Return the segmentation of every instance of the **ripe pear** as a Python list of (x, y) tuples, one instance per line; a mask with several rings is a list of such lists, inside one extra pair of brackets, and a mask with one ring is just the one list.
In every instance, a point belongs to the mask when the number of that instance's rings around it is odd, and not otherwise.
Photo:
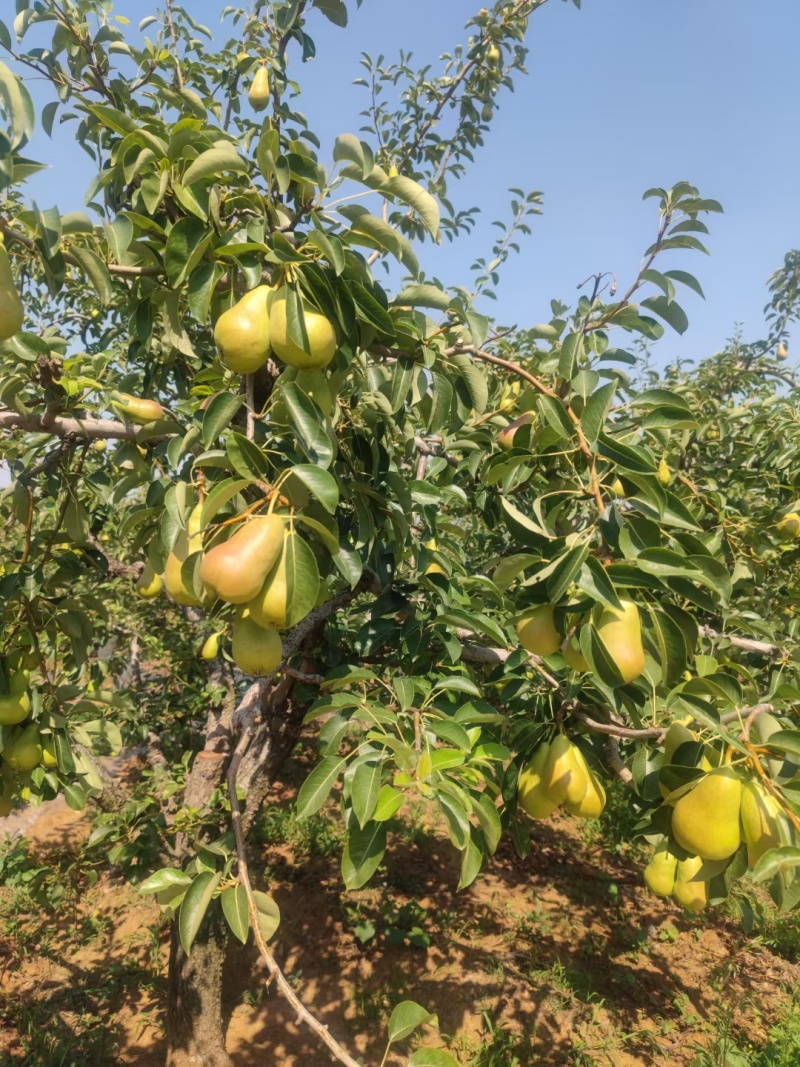
[(608, 606), (602, 607), (597, 624), (597, 631), (599, 636), (625, 683), (631, 682), (642, 674), (645, 666), (645, 656), (641, 633), (641, 624), (638, 607), (633, 601), (621, 599), (621, 610)]
[(285, 628), (287, 619), (289, 594), (288, 583), (289, 579), (287, 566), (288, 562), (287, 541), (291, 535), (288, 531), (284, 533), (280, 555), (263, 582), (262, 587), (250, 602), (248, 606), (251, 617), (259, 626)]
[(35, 723), (30, 723), (29, 725), (13, 733), (11, 737), (7, 740), (2, 755), (4, 760), (15, 772), (28, 772), (34, 769), (42, 760), (42, 753), (41, 736), (39, 730)]
[(269, 74), (265, 66), (261, 66), (255, 74), (248, 93), (248, 99), (251, 107), (257, 112), (265, 110), (269, 102), (270, 96), (270, 85)]
[(548, 759), (550, 748), (550, 742), (544, 742), (537, 749), (532, 758), (520, 773), (518, 783), (519, 804), (530, 817), (536, 819), (547, 818), (559, 806), (559, 800), (551, 796), (546, 790), (542, 781), (542, 773)]
[(570, 804), (580, 804), (586, 793), (588, 782), (583, 768), (575, 756), (576, 748), (566, 735), (558, 734), (552, 741), (546, 762), (542, 770), (542, 781), (545, 791), (558, 803), (568, 800)]
[(743, 837), (747, 846), (748, 866), (752, 869), (764, 854), (771, 849), (780, 847), (781, 843), (780, 822), (781, 808), (778, 802), (763, 786), (759, 781), (752, 779), (743, 783), (740, 811)]
[(673, 896), (684, 908), (695, 913), (702, 911), (708, 903), (708, 884), (704, 881), (692, 881), (703, 865), (703, 858), (696, 856), (677, 862)]
[(438, 574), (448, 578), (446, 570), (437, 562), (433, 561), (426, 568), (424, 572), (425, 575)]
[(570, 799), (570, 790), (568, 789), (565, 805), (570, 814), (577, 817), (587, 819), (599, 817), (604, 809), (606, 801), (606, 794), (603, 785), (596, 777), (589, 766), (581, 750), (577, 745), (573, 745), (573, 760), (583, 774), (586, 783), (584, 793), (580, 800), (576, 802)]
[(130, 394), (114, 391), (110, 397), (110, 404), (128, 421), (140, 425), (148, 424), (164, 417), (164, 411), (162, 405), (155, 400), (137, 397)]
[(24, 319), (24, 311), (18, 290), (15, 285), (8, 254), (5, 246), (0, 238), (0, 341), (8, 340), (21, 329)]
[(102, 452), (106, 451), (107, 447), (107, 441), (101, 438), (94, 441), (93, 446), (94, 451), (98, 452)]
[(262, 588), (266, 578), (282, 551), (284, 540), (284, 523), (278, 515), (271, 514), (252, 518), (243, 524), (230, 539), (215, 546), (204, 554), (200, 569), (200, 578), (209, 594), (233, 604), (246, 603), (254, 598)]
[(800, 513), (794, 511), (785, 515), (777, 524), (777, 530), (779, 535), (784, 541), (795, 540), (800, 536)]
[(282, 658), (282, 642), (276, 629), (260, 627), (249, 615), (245, 614), (234, 622), (232, 636), (232, 656), (235, 663), (243, 673), (257, 677), (268, 675), (278, 667)]
[(521, 645), (530, 653), (539, 656), (548, 656), (559, 650), (563, 639), (561, 635), (555, 627), (553, 615), (553, 606), (549, 604), (544, 604), (527, 611), (517, 624), (517, 635)]
[(777, 358), (781, 360), (786, 360), (789, 354), (788, 347), (785, 343), (781, 342), (778, 346), (777, 351)]
[(584, 673), (589, 671), (590, 667), (586, 659), (581, 652), (579, 644), (576, 639), (572, 637), (562, 649), (562, 654), (565, 660), (570, 667), (577, 672)]
[(657, 847), (653, 853), (644, 871), (644, 878), (648, 887), (655, 895), (666, 898), (673, 893), (676, 878), (677, 864), (677, 858), (668, 850), (668, 843), (665, 838)]
[(514, 439), (517, 432), (521, 427), (528, 425), (534, 420), (534, 413), (529, 411), (524, 413), (498, 433), (497, 440), (499, 447), (504, 450), (509, 450), (514, 447)]
[(223, 364), (234, 373), (243, 374), (253, 373), (266, 363), (271, 355), (269, 302), (272, 291), (268, 285), (259, 285), (244, 295), (239, 301), (220, 316), (215, 327), (214, 336)]
[(272, 304), (270, 314), (270, 338), (272, 347), (276, 355), (287, 365), (305, 370), (325, 367), (331, 362), (337, 350), (337, 341), (334, 327), (324, 315), (304, 304), (303, 309), (309, 349), (307, 353), (290, 338), (288, 330), (286, 295), (278, 293)]
[(184, 584), (182, 576), (182, 567), (186, 560), (193, 554), (202, 550), (202, 534), (201, 530), (202, 504), (197, 504), (191, 512), (185, 529), (181, 531), (165, 564), (164, 583), (167, 593), (176, 603), (186, 606), (199, 606), (202, 602), (193, 591)]
[(722, 860), (732, 855), (741, 844), (740, 821), (740, 810), (742, 795), (742, 783), (734, 770), (727, 765), (716, 769), (705, 775), (691, 791), (683, 795), (674, 805), (671, 825), (672, 833), (678, 844), (688, 852), (707, 860)]
[(163, 586), (163, 579), (161, 575), (157, 574), (151, 564), (148, 561), (136, 582), (135, 587), (140, 596), (146, 599), (151, 599), (156, 597), (161, 593)]
[(672, 480), (672, 474), (666, 460), (666, 458), (662, 457), (659, 464), (657, 474), (657, 479), (660, 484), (665, 487), (669, 486)]
[(619, 477), (616, 477), (609, 488), (610, 495), (615, 498), (623, 498), (626, 494), (625, 488)]
[(220, 633), (216, 632), (207, 637), (201, 649), (201, 658), (207, 661), (211, 661), (217, 657), (220, 649), (221, 637)]
[(0, 694), (0, 726), (7, 726), (16, 725), (24, 721), (29, 714), (31, 705), (28, 693), (28, 676), (26, 671), (20, 671), (11, 674), (9, 681), (9, 690), (7, 694)]

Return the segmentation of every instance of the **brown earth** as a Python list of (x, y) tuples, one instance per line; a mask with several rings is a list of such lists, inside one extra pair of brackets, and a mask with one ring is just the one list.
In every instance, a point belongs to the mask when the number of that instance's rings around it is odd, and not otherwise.
[[(698, 920), (649, 895), (641, 884), (641, 866), (628, 855), (604, 851), (574, 820), (558, 818), (535, 827), (533, 849), (525, 861), (505, 846), (471, 889), (457, 894), (458, 862), (449, 843), (424, 824), (393, 842), (375, 888), (345, 893), (338, 872), (337, 821), (320, 820), (304, 833), (286, 815), (295, 793), (285, 789), (272, 796), (270, 812), (285, 812), (279, 830), (263, 831), (261, 887), (272, 889), (284, 917), (275, 944), (276, 955), (302, 998), (341, 1041), (372, 1067), (380, 1064), (388, 1016), (397, 1001), (412, 998), (438, 1014), (441, 1036), (427, 1029), (424, 1043), (445, 1043), (464, 1064), (521, 1067), (540, 1065), (595, 1067), (688, 1065), (725, 1017), (740, 1040), (761, 1045), (800, 977), (800, 968), (744, 935), (739, 924), (716, 913)], [(163, 1063), (162, 1004), (168, 935), (155, 906), (106, 872), (91, 888), (82, 883), (55, 911), (20, 915), (12, 909), (13, 889), (0, 889), (0, 1065), (128, 1065), (158, 1067)], [(225, 993), (232, 1015), (227, 1046), (237, 1067), (323, 1067), (331, 1062), (275, 992), (266, 992), (259, 961), (250, 947), (232, 953)], [(74, 853), (89, 830), (89, 818), (56, 801), (21, 817), (37, 862), (57, 862)], [(376, 934), (363, 946), (357, 935), (371, 922)], [(400, 1053), (386, 1065), (406, 1062)]]

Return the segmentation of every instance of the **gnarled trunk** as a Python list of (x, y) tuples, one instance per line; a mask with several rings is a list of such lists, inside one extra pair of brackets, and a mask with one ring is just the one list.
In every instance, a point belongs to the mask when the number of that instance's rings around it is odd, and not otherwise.
[(227, 1022), (222, 1005), (222, 971), (225, 959), (228, 938), (219, 921), (205, 922), (187, 957), (180, 944), (176, 921), (173, 925), (169, 967), (167, 1002), (167, 1067), (234, 1067), (225, 1047)]

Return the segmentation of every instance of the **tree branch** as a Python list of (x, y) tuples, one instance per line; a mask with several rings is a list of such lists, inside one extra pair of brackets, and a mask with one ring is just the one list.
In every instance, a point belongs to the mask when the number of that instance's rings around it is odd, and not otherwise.
[[(82, 419), (33, 414), (23, 415), (15, 411), (0, 409), (0, 430), (9, 429), (20, 429), (25, 431), (50, 433), (61, 438), (73, 437), (81, 440), (112, 439), (134, 441), (138, 440), (144, 428), (113, 420), (88, 418)], [(156, 443), (175, 434), (165, 434), (158, 437), (147, 437), (148, 443)]]

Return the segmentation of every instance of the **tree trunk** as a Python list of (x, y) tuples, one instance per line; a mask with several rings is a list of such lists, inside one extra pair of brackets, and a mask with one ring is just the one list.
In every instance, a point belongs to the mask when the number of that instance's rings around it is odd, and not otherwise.
[(222, 1010), (222, 973), (228, 939), (221, 923), (213, 920), (204, 924), (188, 956), (183, 952), (178, 935), (177, 923), (173, 923), (169, 968), (167, 1006), (167, 1067), (234, 1067), (225, 1047), (227, 1021)]

